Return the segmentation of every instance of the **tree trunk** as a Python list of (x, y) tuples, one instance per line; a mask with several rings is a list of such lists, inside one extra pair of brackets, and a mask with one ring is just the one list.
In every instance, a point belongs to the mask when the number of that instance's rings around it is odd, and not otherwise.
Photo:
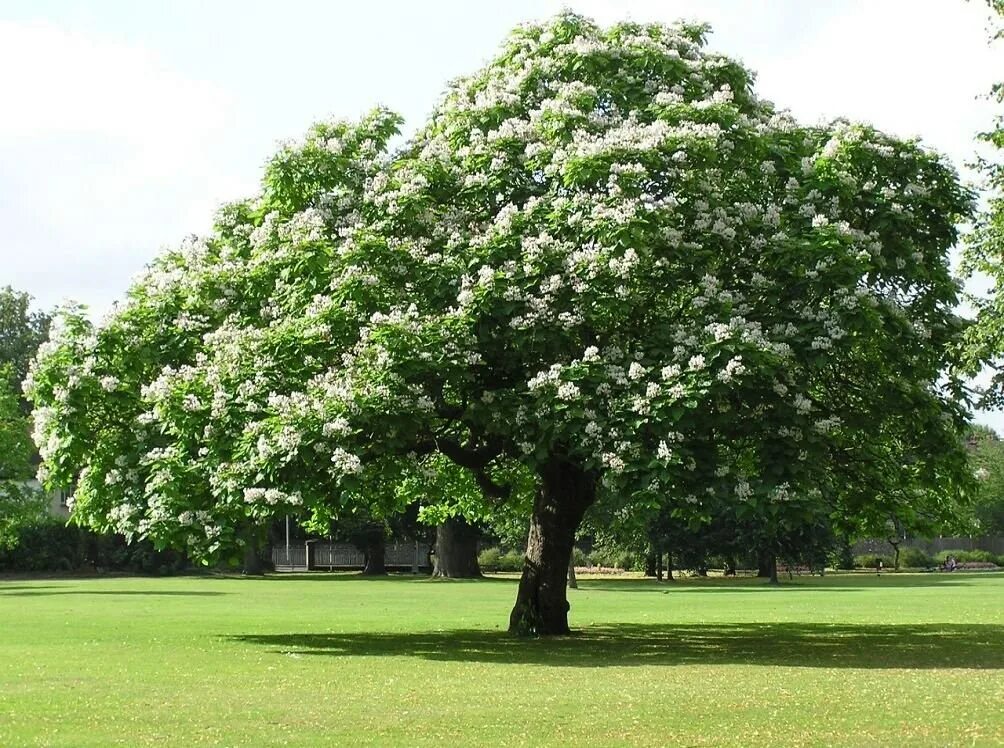
[(775, 560), (773, 554), (765, 550), (761, 550), (758, 554), (758, 570), (757, 577), (764, 578), (769, 578), (772, 574), (771, 568)]
[(243, 574), (251, 576), (260, 576), (264, 574), (263, 564), (259, 555), (258, 550), (257, 543), (247, 543), (244, 548), (243, 561)]
[(577, 581), (574, 563), (574, 553), (569, 557), (567, 584), (570, 589), (578, 589)]
[(666, 581), (675, 581), (674, 574), (673, 560), (673, 556), (672, 552), (667, 552), (666, 557)]
[(655, 552), (651, 552), (646, 555), (644, 576), (649, 577), (655, 577), (657, 564)]
[(777, 569), (777, 561), (776, 556), (772, 555), (769, 558), (769, 584), (775, 585), (779, 584)]
[(561, 635), (569, 633), (567, 616), (569, 607), (566, 596), (568, 569), (576, 531), (586, 510), (595, 500), (595, 477), (561, 458), (552, 457), (540, 470), (541, 485), (535, 498), (523, 570), (516, 601), (510, 616), (509, 632), (518, 635)]
[(258, 531), (254, 525), (249, 523), (241, 528), (241, 533), (243, 536), (243, 555), (242, 574), (250, 576), (262, 576), (264, 573), (263, 565), (260, 554)]
[(657, 550), (656, 561), (656, 577), (658, 582), (662, 582), (664, 574), (663, 557), (661, 550)]
[(894, 550), (894, 571), (899, 571), (900, 546), (900, 542), (895, 542), (889, 541), (892, 546)]
[(482, 576), (477, 557), (478, 530), (472, 526), (461, 515), (449, 518), (437, 527), (433, 575), (434, 577), (457, 578), (478, 578)]
[(385, 556), (385, 539), (383, 535), (379, 534), (371, 538), (367, 543), (364, 554), (365, 556), (365, 564), (362, 574), (371, 576), (380, 575), (386, 575)]

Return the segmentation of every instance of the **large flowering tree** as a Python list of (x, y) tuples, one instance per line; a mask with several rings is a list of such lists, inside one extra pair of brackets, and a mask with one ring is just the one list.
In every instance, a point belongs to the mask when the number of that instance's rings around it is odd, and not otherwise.
[(485, 69), (452, 85), (426, 125), (398, 152), (386, 152), (399, 119), (380, 110), (355, 123), (320, 124), (271, 160), (258, 198), (223, 208), (214, 233), (160, 259), (107, 321), (92, 329), (79, 311), (64, 314), (28, 381), (47, 481), (77, 484), (76, 518), (211, 555), (232, 542), (239, 522), (293, 509), (324, 518), (361, 506), (385, 512), (434, 487), (466, 482), (484, 511), (532, 502), (526, 562), (510, 623), (512, 631), (556, 634), (568, 631), (565, 574), (576, 528), (594, 502), (621, 518), (666, 505), (699, 524), (723, 505), (761, 519), (817, 511), (883, 515), (896, 506), (944, 512), (967, 486), (955, 381), (945, 374), (961, 326), (952, 311), (958, 288), (945, 259), (970, 198), (938, 155), (857, 124), (804, 127), (753, 94), (751, 73), (733, 60), (703, 50), (704, 27), (624, 24), (604, 29), (566, 13), (544, 24), (519, 27)]

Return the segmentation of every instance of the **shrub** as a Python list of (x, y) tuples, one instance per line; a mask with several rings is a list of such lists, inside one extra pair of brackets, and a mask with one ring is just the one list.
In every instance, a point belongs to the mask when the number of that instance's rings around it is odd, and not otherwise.
[(523, 551), (511, 550), (501, 556), (500, 561), (500, 571), (517, 572), (522, 571), (525, 555)]
[(522, 570), (524, 555), (523, 551), (511, 550), (504, 552), (499, 547), (490, 547), (481, 551), (478, 556), (479, 565), (483, 571), (517, 572)]
[(157, 551), (150, 541), (143, 540), (129, 545), (123, 536), (96, 533), (90, 530), (67, 524), (55, 518), (48, 518), (43, 521), (20, 529), (16, 543), (12, 548), (0, 550), (0, 571), (37, 572), (61, 572), (85, 569), (101, 569), (138, 572), (149, 574), (168, 574), (182, 570), (189, 565), (184, 555), (170, 550)]
[(491, 547), (483, 549), (478, 555), (478, 561), (480, 568), (484, 571), (498, 571), (501, 554), (500, 549), (496, 547)]
[(936, 565), (935, 559), (918, 548), (902, 548), (900, 554), (900, 566), (907, 568), (928, 568)]
[(601, 567), (612, 568), (635, 571), (645, 571), (645, 554), (636, 553), (614, 546), (599, 546), (594, 548), (590, 556), (593, 565)]
[(877, 569), (880, 560), (884, 569), (891, 569), (894, 567), (893, 558), (890, 556), (879, 554), (862, 554), (854, 557), (854, 566), (857, 568), (864, 568)]
[(828, 561), (829, 565), (836, 569), (845, 570), (850, 570), (855, 568), (855, 559), (852, 553), (851, 546), (847, 543), (843, 541), (835, 550), (831, 551)]
[(937, 553), (934, 557), (938, 565), (943, 565), (949, 557), (954, 557), (958, 563), (970, 562), (993, 563), (997, 562), (997, 557), (989, 551), (977, 550), (948, 549)]

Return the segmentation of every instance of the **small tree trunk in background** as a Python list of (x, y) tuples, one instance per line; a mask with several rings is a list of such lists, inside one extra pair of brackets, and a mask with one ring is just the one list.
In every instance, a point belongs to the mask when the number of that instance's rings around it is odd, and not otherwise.
[(675, 581), (673, 570), (673, 556), (671, 551), (666, 554), (666, 581)]
[(510, 616), (509, 632), (519, 635), (560, 635), (569, 633), (567, 614), (569, 608), (566, 595), (568, 568), (576, 532), (586, 510), (595, 500), (595, 478), (576, 465), (558, 457), (552, 457), (540, 470), (541, 485), (535, 498), (523, 570), (516, 601)]
[(242, 525), (240, 532), (242, 536), (243, 546), (243, 563), (242, 574), (252, 576), (262, 576), (264, 572), (262, 561), (260, 555), (260, 547), (257, 527), (250, 523)]
[(478, 578), (482, 576), (477, 557), (478, 530), (467, 522), (461, 515), (449, 518), (437, 527), (433, 575), (434, 577), (455, 578)]
[(649, 552), (646, 556), (644, 576), (649, 577), (655, 577), (657, 564), (655, 552)]
[(662, 582), (664, 574), (663, 555), (660, 549), (657, 549), (656, 560), (656, 577), (658, 582)]
[(891, 539), (888, 541), (894, 550), (894, 571), (899, 571), (900, 546), (900, 542), (897, 540), (893, 540)]
[(567, 583), (568, 587), (574, 589), (578, 589), (574, 561), (574, 551), (569, 558)]
[(365, 557), (365, 565), (361, 574), (371, 576), (387, 574), (385, 563), (385, 558), (386, 542), (382, 533), (376, 534), (368, 540), (364, 553)]
[(776, 556), (771, 555), (769, 561), (769, 583), (773, 585), (779, 584), (777, 569), (777, 561)]
[(758, 554), (758, 570), (757, 577), (764, 578), (768, 578), (772, 576), (771, 568), (774, 558), (772, 554), (765, 550), (761, 550)]

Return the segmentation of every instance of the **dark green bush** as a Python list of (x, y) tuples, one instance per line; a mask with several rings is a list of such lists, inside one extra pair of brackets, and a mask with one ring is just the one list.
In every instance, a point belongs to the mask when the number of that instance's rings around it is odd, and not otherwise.
[(482, 571), (498, 571), (501, 557), (501, 552), (499, 548), (495, 547), (482, 549), (478, 555), (478, 562)]
[(921, 550), (916, 548), (901, 548), (899, 563), (901, 568), (927, 568), (937, 565), (935, 559)]
[(854, 566), (857, 568), (877, 569), (880, 559), (884, 569), (892, 569), (894, 565), (892, 556), (881, 554), (862, 554), (854, 557)]
[(479, 565), (483, 571), (517, 572), (522, 570), (524, 555), (523, 551), (511, 550), (504, 552), (499, 548), (491, 547), (481, 551), (478, 557)]
[(52, 518), (35, 525), (22, 528), (14, 547), (0, 550), (0, 571), (27, 572), (64, 572), (86, 570), (130, 571), (148, 574), (170, 574), (187, 568), (189, 564), (184, 554), (168, 550), (158, 551), (150, 541), (142, 540), (129, 545), (123, 536), (98, 533)]
[(993, 563), (997, 561), (997, 557), (992, 552), (981, 550), (973, 550), (947, 549), (938, 553), (934, 557), (938, 565), (943, 565), (949, 557), (955, 557), (957, 562), (976, 562)]
[(617, 546), (597, 545), (588, 556), (593, 566), (612, 568), (634, 571), (644, 571), (646, 558), (644, 553), (636, 553)]
[(500, 561), (500, 570), (510, 572), (521, 572), (523, 567), (525, 555), (523, 551), (511, 550), (501, 556)]
[(855, 559), (852, 553), (850, 543), (843, 542), (831, 551), (827, 560), (829, 566), (842, 570), (850, 570), (855, 568)]

